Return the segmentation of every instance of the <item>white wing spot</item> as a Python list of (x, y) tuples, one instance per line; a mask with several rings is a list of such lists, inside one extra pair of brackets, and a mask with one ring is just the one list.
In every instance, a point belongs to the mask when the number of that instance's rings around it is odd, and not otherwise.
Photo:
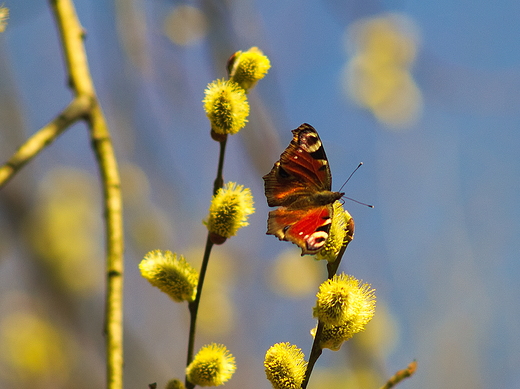
[(307, 248), (308, 250), (313, 251), (319, 250), (319, 249), (323, 247), (325, 243), (328, 238), (328, 233), (327, 233), (323, 231), (317, 231), (310, 235), (310, 237), (306, 236), (304, 239), (306, 240)]

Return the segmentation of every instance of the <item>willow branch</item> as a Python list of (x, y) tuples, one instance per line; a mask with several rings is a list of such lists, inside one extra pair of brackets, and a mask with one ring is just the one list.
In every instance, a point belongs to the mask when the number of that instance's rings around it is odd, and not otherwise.
[(57, 116), (49, 123), (34, 134), (21, 146), (5, 164), (0, 167), (0, 188), (4, 186), (20, 169), (40, 152), (48, 146), (70, 126), (87, 115), (91, 106), (91, 101), (88, 97), (83, 95), (76, 98)]
[(223, 169), (225, 153), (226, 146), (227, 140), (227, 135), (224, 135), (219, 143), (220, 147), (219, 160), (218, 164), (217, 175), (214, 181), (213, 194), (214, 196), (218, 191), (219, 189), (223, 187)]
[[(320, 344), (324, 326), (323, 321), (318, 321), (318, 323), (311, 350), (304, 379), (301, 386), (301, 389), (305, 389), (307, 386), (315, 364), (321, 355), (323, 351)], [(347, 226), (347, 231), (341, 248), (334, 262), (327, 262), (328, 280), (332, 279), (336, 273), (349, 243), (352, 241), (354, 232), (354, 221), (351, 217)]]
[[(205, 276), (212, 248), (214, 244), (211, 238), (211, 233), (208, 232), (207, 240), (198, 281), (196, 298), (193, 302), (189, 303), (190, 321), (190, 327), (188, 348), (187, 355), (187, 366), (192, 362), (194, 354), (194, 349), (196, 330), (196, 325), (199, 305), (200, 303)], [(220, 148), (216, 179), (214, 180), (213, 195), (217, 193), (219, 189), (223, 187), (223, 169), (227, 139), (227, 134), (219, 140)], [(185, 385), (186, 389), (193, 389), (195, 385), (188, 381), (187, 376), (185, 377)]]
[(107, 389), (122, 389), (123, 385), (123, 276), (124, 267), (123, 256), (124, 247), (123, 234), (122, 203), (119, 173), (111, 140), (101, 108), (97, 103), (93, 108), (91, 116), (91, 134), (92, 146), (95, 152), (102, 181), (104, 200), (104, 210), (106, 234), (106, 269), (107, 285), (105, 311), (106, 352), (107, 356)]
[(77, 98), (87, 97), (91, 102), (91, 108), (85, 117), (89, 126), (92, 146), (95, 154), (102, 182), (103, 190), (107, 253), (106, 266), (107, 287), (105, 313), (106, 348), (107, 358), (107, 389), (123, 389), (123, 316), (122, 312), (123, 302), (123, 236), (122, 207), (119, 172), (107, 124), (98, 101), (90, 73), (86, 54), (83, 42), (84, 32), (78, 19), (72, 0), (50, 0), (53, 13), (59, 29), (70, 86)]
[[(190, 321), (189, 343), (188, 344), (186, 367), (193, 361), (196, 330), (198, 310), (202, 294), (202, 291), (205, 277), (213, 244), (210, 238), (210, 234), (208, 233), (205, 249), (198, 281), (196, 297), (193, 302), (189, 303)], [(185, 377), (185, 387), (188, 389), (193, 389), (195, 385), (188, 381), (187, 376)]]
[(393, 387), (403, 380), (413, 375), (415, 372), (417, 368), (417, 363), (415, 360), (410, 363), (406, 369), (403, 369), (396, 372), (381, 388), (382, 389), (389, 389)]
[(314, 339), (311, 350), (311, 354), (310, 354), (304, 379), (301, 386), (301, 389), (305, 389), (307, 386), (315, 364), (321, 355), (323, 351), (320, 344), (324, 325), (324, 322), (318, 321), (316, 332), (314, 335)]

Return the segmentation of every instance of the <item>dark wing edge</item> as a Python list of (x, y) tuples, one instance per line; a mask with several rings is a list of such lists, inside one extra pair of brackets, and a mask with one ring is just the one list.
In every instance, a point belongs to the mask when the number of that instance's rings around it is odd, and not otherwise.
[(264, 180), (265, 192), (269, 206), (288, 205), (300, 196), (309, 195), (316, 192), (331, 189), (331, 175), (326, 155), (319, 136), (314, 128), (308, 124), (304, 123), (296, 129), (292, 130), (293, 138), (288, 146), (280, 156), (280, 160), (276, 162), (270, 172), (263, 177)]

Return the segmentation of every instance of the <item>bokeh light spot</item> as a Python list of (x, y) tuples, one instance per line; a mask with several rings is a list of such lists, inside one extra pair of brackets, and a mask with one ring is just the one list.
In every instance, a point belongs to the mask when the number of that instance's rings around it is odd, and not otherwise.
[(269, 280), (272, 289), (281, 295), (292, 298), (297, 298), (306, 297), (310, 294), (315, 294), (317, 287), (323, 279), (324, 263), (314, 260), (310, 257), (302, 257), (297, 249), (290, 248), (284, 251), (277, 257), (271, 269)]
[(165, 18), (163, 26), (163, 32), (173, 43), (184, 46), (191, 45), (204, 38), (207, 33), (207, 21), (205, 15), (198, 8), (187, 5), (180, 5), (182, 6), (175, 7)]
[(65, 382), (71, 369), (73, 361), (69, 338), (51, 323), (30, 312), (19, 311), (4, 317), (0, 323), (0, 357), (3, 361), (4, 366), (8, 367), (8, 374), (0, 369), (5, 378), (13, 382), (14, 387), (24, 387), (32, 382), (38, 382), (37, 387), (56, 387)]
[[(236, 324), (237, 319), (235, 302), (233, 301), (232, 294), (236, 281), (235, 266), (236, 258), (230, 253), (225, 250), (213, 250), (211, 257), (210, 262), (204, 283), (203, 293), (198, 314), (198, 322), (197, 327), (203, 334), (212, 336), (227, 334), (231, 332)], [(203, 248), (194, 248), (185, 251), (185, 257), (188, 262), (198, 270), (203, 256)]]
[(102, 287), (102, 278), (98, 275), (102, 274), (103, 256), (103, 242), (101, 232), (102, 228), (99, 195), (96, 189), (97, 183), (94, 177), (84, 171), (76, 169), (61, 167), (51, 171), (41, 182), (39, 201), (28, 217), (27, 224), (27, 231), (29, 242), (58, 285), (69, 292), (79, 294), (89, 294)]
[(411, 74), (411, 68), (415, 59), (418, 45), (418, 35), (412, 21), (404, 16), (392, 14), (385, 16), (360, 20), (347, 30), (347, 41), (348, 49), (353, 52), (353, 56), (345, 67), (343, 79), (345, 91), (351, 99), (361, 106), (371, 110), (375, 117), (392, 131), (402, 131), (417, 121), (422, 110), (423, 101), (421, 92)]

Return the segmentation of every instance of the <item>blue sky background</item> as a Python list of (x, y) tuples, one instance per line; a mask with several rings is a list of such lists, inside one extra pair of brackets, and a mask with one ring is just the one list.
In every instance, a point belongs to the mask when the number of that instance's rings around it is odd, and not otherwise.
[[(216, 314), (233, 318), (225, 331), (201, 331), (199, 342), (225, 342), (237, 358), (238, 371), (227, 387), (269, 388), (262, 366), (264, 352), (275, 342), (290, 341), (309, 353), (315, 285), (297, 299), (278, 294), (269, 282), (278, 257), (289, 250), (298, 258), (298, 249), (265, 234), (267, 209), (261, 176), (267, 173), (291, 139), (290, 131), (306, 121), (317, 129), (326, 148), (336, 191), (360, 161), (365, 163), (345, 188), (347, 196), (375, 205), (373, 210), (348, 201), (344, 204), (356, 221), (356, 234), (340, 269), (374, 285), (381, 314), (381, 346), (346, 345), (337, 353), (326, 351), (309, 386), (319, 388), (326, 376), (338, 378), (327, 387), (371, 387), (350, 380), (364, 367), (379, 379), (373, 388), (414, 359), (420, 364), (416, 375), (398, 386), (404, 388), (517, 388), (520, 382), (520, 295), (519, 278), (520, 110), (520, 3), (513, 1), (308, 1), (245, 1), (239, 2), (124, 1), (75, 1), (79, 17), (87, 32), (86, 47), (93, 79), (111, 130), (123, 174), (126, 233), (126, 388), (141, 388), (156, 380), (160, 386), (175, 375), (182, 376), (187, 325), (186, 308), (174, 304), (140, 278), (137, 265), (149, 249), (168, 249), (187, 255), (199, 251), (205, 240), (204, 226), (218, 155), (218, 144), (209, 138), (209, 125), (201, 106), (206, 84), (225, 75), (226, 59), (234, 52), (258, 45), (271, 60), (272, 70), (249, 95), (252, 109), (247, 128), (229, 139), (224, 175), (226, 181), (236, 181), (252, 189), (256, 209), (249, 226), (216, 250), (209, 269), (225, 286), (221, 292), (231, 306), (213, 305)], [(8, 27), (0, 37), (0, 101), (2, 106), (1, 157), (6, 161), (21, 143), (59, 113), (71, 99), (55, 26), (47, 2), (19, 0), (4, 4), (11, 9)], [(386, 17), (389, 13), (403, 15), (413, 26), (416, 55), (408, 70), (423, 99), (419, 117), (407, 126), (393, 126), (378, 119), (371, 110), (356, 103), (345, 92), (344, 70), (356, 54), (345, 45), (349, 27), (372, 18)], [(72, 127), (5, 187), (1, 204), (3, 236), (21, 235), (28, 225), (9, 218), (15, 196), (25, 216), (42, 201), (42, 186), (56, 168), (78, 169), (92, 176), (93, 187), (97, 188), (96, 170), (84, 124)], [(79, 345), (91, 338), (100, 348), (82, 352), (72, 371), (85, 379), (85, 387), (102, 384), (103, 370), (101, 335), (103, 284), (73, 305), (84, 327), (70, 329)], [(58, 312), (54, 292), (40, 292), (53, 285), (34, 283), (38, 267), (23, 264), (28, 255), (23, 238), (4, 239), (0, 267), (4, 296), (14, 291), (37, 297), (42, 312)], [(187, 4), (199, 9), (207, 22), (199, 39), (176, 45), (165, 33), (165, 21), (176, 7)], [(290, 278), (308, 266), (325, 267), (303, 256), (286, 276)], [(61, 326), (73, 326), (64, 313), (59, 313)], [(81, 363), (95, 373), (79, 373)], [(102, 259), (96, 259), (95, 268), (102, 272)]]

